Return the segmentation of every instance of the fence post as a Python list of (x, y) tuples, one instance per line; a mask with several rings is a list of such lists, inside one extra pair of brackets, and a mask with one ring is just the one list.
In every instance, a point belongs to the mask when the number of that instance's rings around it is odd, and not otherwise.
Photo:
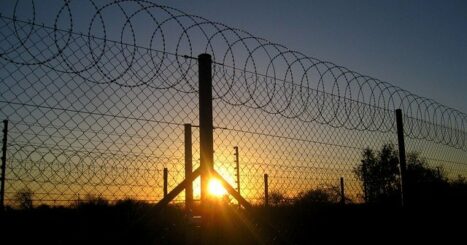
[(403, 122), (402, 113), (401, 109), (396, 109), (396, 122), (397, 126), (398, 146), (399, 154), (400, 172), (401, 180), (400, 178), (401, 190), (401, 205), (406, 207), (407, 203), (408, 192), (407, 188), (406, 169), (406, 155), (405, 150), (404, 133)]
[[(193, 171), (192, 158), (192, 124), (184, 124), (184, 140), (185, 144), (184, 148), (185, 162), (185, 179), (188, 179), (190, 175)], [(188, 220), (187, 224), (191, 224), (191, 220), (193, 219), (193, 181), (188, 181), (185, 188), (185, 210), (187, 214)], [(195, 230), (192, 225), (187, 225), (185, 233), (185, 244), (196, 244), (193, 242), (195, 234), (194, 235)]]
[(200, 136), (200, 157), (201, 179), (201, 203), (204, 207), (208, 197), (208, 184), (210, 171), (213, 167), (213, 126), (212, 103), (212, 62), (210, 54), (202, 54), (198, 56), (199, 74), (199, 114)]
[(268, 174), (264, 174), (264, 193), (265, 203), (265, 207), (268, 207), (269, 206), (269, 202), (268, 185)]
[(0, 211), (3, 211), (5, 206), (4, 205), (5, 186), (6, 170), (6, 155), (7, 145), (8, 125), (8, 120), (4, 120), (3, 122), (4, 126), (3, 131), (3, 144), (2, 148), (1, 167), (1, 177), (0, 196), (0, 201), (1, 209)]
[(212, 60), (210, 55), (205, 53), (198, 56), (198, 73), (199, 79), (198, 83), (199, 87), (199, 117), (200, 153), (200, 157), (201, 201), (202, 225), (201, 223), (202, 237), (202, 244), (211, 244), (214, 227), (212, 227), (212, 222), (214, 217), (213, 210), (209, 210), (208, 185), (210, 177), (210, 173), (213, 168), (213, 156), (214, 152), (213, 145), (213, 126), (212, 103)]
[(240, 179), (239, 162), (239, 155), (238, 146), (236, 146), (234, 147), (235, 153), (234, 152), (235, 157), (236, 169), (237, 186), (237, 190), (238, 194), (242, 195), (241, 194), (240, 189)]
[(168, 170), (169, 169), (165, 168), (163, 170), (163, 187), (164, 197), (166, 197), (168, 192)]
[[(185, 178), (189, 178), (188, 177), (192, 172), (192, 129), (192, 125), (190, 124), (185, 124), (184, 126), (185, 138)], [(185, 206), (187, 211), (191, 211), (192, 210), (193, 198), (193, 186), (192, 182), (189, 182), (185, 190)]]
[(342, 177), (340, 177), (340, 190), (341, 200), (340, 200), (342, 205), (345, 205), (345, 193), (344, 178)]

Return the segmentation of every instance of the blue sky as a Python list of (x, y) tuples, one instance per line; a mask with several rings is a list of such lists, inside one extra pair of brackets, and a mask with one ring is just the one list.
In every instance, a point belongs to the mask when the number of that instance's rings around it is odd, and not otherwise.
[(356, 71), (388, 82), (422, 96), (431, 98), (445, 105), (467, 113), (467, 1), (311, 1), (286, 1), (264, 0), (246, 1), (242, 0), (232, 1), (219, 0), (215, 1), (192, 1), (172, 0), (158, 2), (181, 10), (248, 31), (253, 34), (284, 45), (291, 49), (299, 51), (305, 54), (342, 65)]
[[(204, 0), (191, 1), (181, 0), (152, 0), (156, 3), (169, 6), (244, 30), (310, 56), (341, 65), (363, 74), (368, 75), (393, 84), (421, 96), (430, 98), (450, 107), (467, 113), (467, 100), (465, 94), (467, 90), (467, 1), (397, 0), (360, 1), (348, 0), (319, 0), (297, 0), (293, 1), (263, 0), (248, 1)], [(79, 13), (94, 13), (88, 1), (73, 0), (74, 18), (74, 27), (81, 26), (83, 30), (87, 30), (87, 25), (92, 16), (79, 17)], [(64, 4), (61, 0), (45, 1), (36, 1), (36, 11), (41, 18), (49, 18), (48, 24), (53, 23), (57, 8)], [(31, 16), (31, 2), (22, 0), (18, 6), (23, 18)], [(0, 3), (0, 11), (8, 15), (11, 11), (15, 1), (11, 0)], [(69, 23), (66, 17), (66, 12), (62, 12), (59, 23), (61, 28), (67, 29)], [(143, 34), (151, 35), (151, 27), (137, 26)], [(120, 33), (121, 23), (107, 26), (111, 32), (113, 26), (118, 29), (116, 33)], [(117, 14), (116, 19), (124, 19)], [(132, 35), (125, 35), (127, 40)]]

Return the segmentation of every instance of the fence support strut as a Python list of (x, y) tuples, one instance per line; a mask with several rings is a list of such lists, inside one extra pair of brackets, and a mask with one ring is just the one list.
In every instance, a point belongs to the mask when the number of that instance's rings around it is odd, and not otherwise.
[(191, 158), (187, 153), (191, 153), (191, 147), (187, 146), (189, 141), (191, 146), (191, 134), (188, 136), (187, 126), (185, 124), (185, 165), (189, 168), (185, 170), (186, 178), (170, 192), (165, 195), (163, 199), (158, 202), (157, 206), (166, 205), (178, 195), (182, 190), (186, 190), (192, 188), (192, 183), (199, 175), (201, 178), (201, 204), (205, 221), (210, 219), (206, 216), (213, 214), (209, 210), (208, 183), (211, 177), (217, 178), (228, 192), (243, 206), (246, 208), (252, 207), (239, 193), (239, 192), (229, 185), (221, 175), (214, 170), (213, 128), (212, 91), (212, 62), (210, 54), (202, 54), (198, 56), (199, 80), (199, 123), (200, 145), (200, 167), (190, 174)]
[(194, 171), (186, 178), (181, 182), (171, 191), (162, 199), (156, 204), (156, 207), (162, 207), (166, 205), (171, 201), (186, 188), (188, 183), (192, 183), (200, 174), (201, 170), (199, 168)]

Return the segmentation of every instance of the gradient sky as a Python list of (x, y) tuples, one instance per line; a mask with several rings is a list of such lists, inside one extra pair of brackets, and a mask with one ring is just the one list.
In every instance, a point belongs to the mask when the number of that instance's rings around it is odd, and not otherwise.
[(193, 14), (245, 30), (253, 34), (281, 44), (310, 56), (333, 62), (359, 72), (391, 83), (418, 95), (431, 98), (445, 105), (467, 113), (467, 1), (407, 1), (403, 0), (393, 1), (317, 1), (311, 0), (289, 1), (279, 0), (231, 1), (221, 0), (213, 1), (203, 0), (197, 1), (175, 0), (156, 2)]

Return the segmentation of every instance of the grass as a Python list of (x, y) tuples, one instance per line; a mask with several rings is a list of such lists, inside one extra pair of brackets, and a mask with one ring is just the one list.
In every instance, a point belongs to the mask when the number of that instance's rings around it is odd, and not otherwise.
[(180, 206), (170, 206), (160, 209), (151, 204), (132, 200), (125, 200), (110, 204), (108, 202), (91, 200), (67, 207), (54, 207), (42, 206), (30, 209), (8, 209), (1, 214), (1, 244), (200, 244), (207, 239), (213, 244), (365, 244), (393, 243), (402, 244), (412, 241), (417, 243), (439, 241), (445, 244), (462, 238), (465, 226), (456, 221), (465, 222), (467, 211), (463, 205), (451, 206), (432, 206), (405, 208), (374, 206), (359, 204), (341, 205), (337, 204), (295, 205), (287, 205), (266, 208), (257, 206), (249, 210), (239, 209), (236, 205), (216, 204), (210, 205), (211, 222), (206, 225), (207, 229), (202, 229), (197, 221)]

